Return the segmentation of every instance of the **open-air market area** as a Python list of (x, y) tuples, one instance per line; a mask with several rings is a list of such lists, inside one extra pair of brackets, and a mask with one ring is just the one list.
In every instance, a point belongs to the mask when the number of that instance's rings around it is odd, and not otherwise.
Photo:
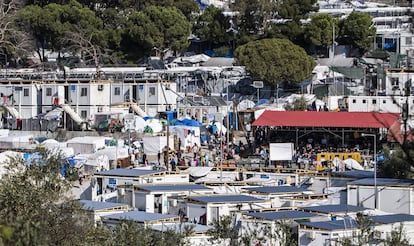
[(130, 245), (145, 246), (314, 246), (359, 245), (402, 246), (414, 245), (414, 24), (412, 1), (369, 0), (294, 0), (274, 1), (252, 0), (206, 0), (86, 1), (80, 0), (44, 1), (1, 0), (0, 24), (0, 245), (11, 246), (63, 245), (98, 246)]

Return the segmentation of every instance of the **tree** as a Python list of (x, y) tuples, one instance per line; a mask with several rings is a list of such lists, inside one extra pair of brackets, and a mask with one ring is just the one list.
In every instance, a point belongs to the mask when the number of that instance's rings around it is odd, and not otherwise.
[(404, 179), (413, 177), (412, 162), (414, 154), (414, 143), (410, 142), (405, 144), (404, 148), (407, 148), (404, 152), (403, 146), (396, 144), (392, 150), (386, 146), (383, 147), (385, 158), (384, 162), (378, 164), (379, 176), (383, 177)]
[[(180, 11), (173, 7), (166, 7), (150, 6), (141, 11), (132, 13), (129, 15), (125, 30), (124, 51), (131, 50), (132, 45), (139, 47), (143, 50), (144, 55), (149, 55), (155, 47), (161, 50), (169, 49), (173, 51), (178, 51), (189, 46), (188, 38), (190, 33), (191, 25)], [(134, 54), (130, 54), (130, 56), (139, 55), (138, 51)]]
[(276, 23), (271, 26), (268, 31), (266, 37), (271, 38), (277, 37), (278, 38), (286, 38), (295, 43), (296, 44), (301, 44), (302, 42), (303, 29), (302, 27), (301, 20), (308, 18), (309, 13), (318, 11), (318, 8), (316, 4), (317, 0), (286, 0), (284, 1), (280, 1), (280, 3), (277, 7), (277, 14), (276, 19), (283, 21), (280, 23)]
[(310, 23), (305, 29), (305, 39), (309, 42), (316, 46), (322, 46), (327, 47), (333, 44), (333, 29), (338, 30), (335, 19), (329, 14), (316, 14), (311, 17)]
[(1, 1), (0, 22), (0, 45), (3, 54), (9, 57), (16, 57), (21, 55), (27, 52), (30, 43), (27, 37), (20, 29), (17, 22), (18, 16), (17, 12), (23, 5), (24, 1), (20, 0), (11, 0), (7, 1)]
[[(237, 1), (231, 6), (233, 10), (241, 13), (237, 17), (237, 25), (239, 29), (242, 40), (244, 39), (249, 41), (255, 39), (255, 37), (261, 37), (265, 33), (268, 28), (269, 23), (273, 16), (277, 12), (276, 8), (279, 1), (257, 0), (240, 0), (242, 1)], [(237, 43), (243, 43), (242, 41)], [(247, 37), (250, 36), (250, 38)]]
[(246, 66), (246, 70), (256, 79), (264, 81), (274, 86), (284, 83), (298, 83), (310, 78), (312, 75), (312, 70), (316, 64), (312, 57), (308, 56), (303, 48), (300, 47), (285, 39), (262, 39), (264, 40), (253, 41), (237, 48), (236, 53), (236, 60), (242, 65)]
[(233, 224), (233, 220), (231, 216), (221, 216), (217, 219), (213, 220), (214, 221), (210, 224), (213, 228), (208, 231), (208, 233), (211, 237), (209, 240), (214, 243), (217, 242), (227, 241), (228, 240), (230, 246), (234, 246), (238, 245), (238, 230)]
[(410, 245), (410, 244), (405, 231), (404, 228), (403, 224), (401, 224), (395, 228), (393, 228), (391, 232), (387, 236), (384, 242), (384, 245), (387, 246), (406, 246)]
[(10, 239), (5, 242), (5, 245), (79, 245), (84, 241), (84, 236), (88, 234), (93, 226), (87, 218), (81, 214), (77, 203), (69, 203), (69, 197), (63, 195), (68, 193), (71, 184), (65, 180), (60, 176), (61, 160), (61, 155), (54, 154), (43, 149), (39, 149), (39, 154), (42, 158), (38, 159), (30, 163), (24, 163), (23, 159), (12, 156), (8, 165), (8, 170), (14, 170), (0, 179), (0, 225), (9, 227), (12, 232)]
[(193, 27), (193, 31), (194, 35), (195, 35), (201, 39), (208, 40), (211, 44), (217, 45), (229, 42), (231, 38), (231, 34), (227, 31), (230, 27), (230, 18), (225, 16), (224, 15), (221, 10), (211, 5), (206, 9), (204, 11), (197, 19), (196, 23)]
[[(38, 54), (42, 62), (48, 60), (45, 56), (45, 50), (50, 49), (54, 51), (61, 51), (66, 44), (61, 42), (62, 38), (67, 32), (80, 30), (84, 33), (90, 34), (95, 33), (102, 29), (102, 21), (90, 10), (81, 6), (78, 2), (73, 0), (68, 4), (64, 5), (54, 4), (49, 4), (42, 8), (38, 6), (31, 5), (26, 7), (19, 12), (20, 20), (21, 23), (27, 32), (32, 34), (35, 39), (35, 50)], [(96, 40), (103, 42), (105, 41), (102, 37)]]
[(369, 14), (356, 12), (354, 11), (344, 20), (340, 24), (340, 43), (352, 45), (357, 48), (362, 52), (364, 52), (371, 48), (376, 34), (376, 29), (373, 25), (372, 17)]

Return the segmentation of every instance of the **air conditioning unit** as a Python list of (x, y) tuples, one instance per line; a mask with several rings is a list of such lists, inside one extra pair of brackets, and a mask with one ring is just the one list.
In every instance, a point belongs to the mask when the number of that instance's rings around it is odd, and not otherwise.
[(98, 91), (103, 91), (104, 87), (104, 85), (103, 84), (99, 84), (98, 87)]

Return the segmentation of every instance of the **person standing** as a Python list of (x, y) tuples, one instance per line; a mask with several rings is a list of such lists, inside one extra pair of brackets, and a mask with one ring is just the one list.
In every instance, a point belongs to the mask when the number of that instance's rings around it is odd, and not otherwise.
[(160, 164), (161, 156), (161, 152), (159, 151), (157, 155), (158, 163), (159, 166)]

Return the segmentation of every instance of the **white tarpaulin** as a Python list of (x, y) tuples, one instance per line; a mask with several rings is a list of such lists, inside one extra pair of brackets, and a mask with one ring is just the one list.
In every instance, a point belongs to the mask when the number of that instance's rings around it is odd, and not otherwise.
[(195, 143), (199, 146), (201, 146), (200, 141), (200, 127), (182, 126), (170, 126), (170, 134), (173, 135), (177, 135), (181, 140), (182, 143), (180, 147), (185, 149), (188, 146), (192, 147)]
[(255, 103), (253, 101), (246, 99), (242, 101), (237, 105), (237, 110), (240, 111), (255, 107)]
[(355, 160), (351, 158), (349, 158), (343, 161), (344, 162), (347, 169), (360, 170), (364, 170), (364, 168)]
[(202, 177), (207, 175), (212, 169), (212, 167), (188, 167), (190, 168), (186, 169), (186, 172), (188, 172), (190, 176), (195, 177)]
[(270, 148), (269, 152), (270, 156), (270, 160), (273, 161), (285, 160), (289, 161), (293, 159), (292, 158), (294, 153), (294, 144), (292, 143), (270, 143)]
[[(144, 136), (143, 139), (144, 152), (148, 155), (155, 155), (159, 152), (162, 152), (163, 148), (167, 145), (167, 137), (165, 136)], [(172, 135), (170, 135), (169, 142), (169, 146), (172, 150), (174, 146), (174, 139)]]

